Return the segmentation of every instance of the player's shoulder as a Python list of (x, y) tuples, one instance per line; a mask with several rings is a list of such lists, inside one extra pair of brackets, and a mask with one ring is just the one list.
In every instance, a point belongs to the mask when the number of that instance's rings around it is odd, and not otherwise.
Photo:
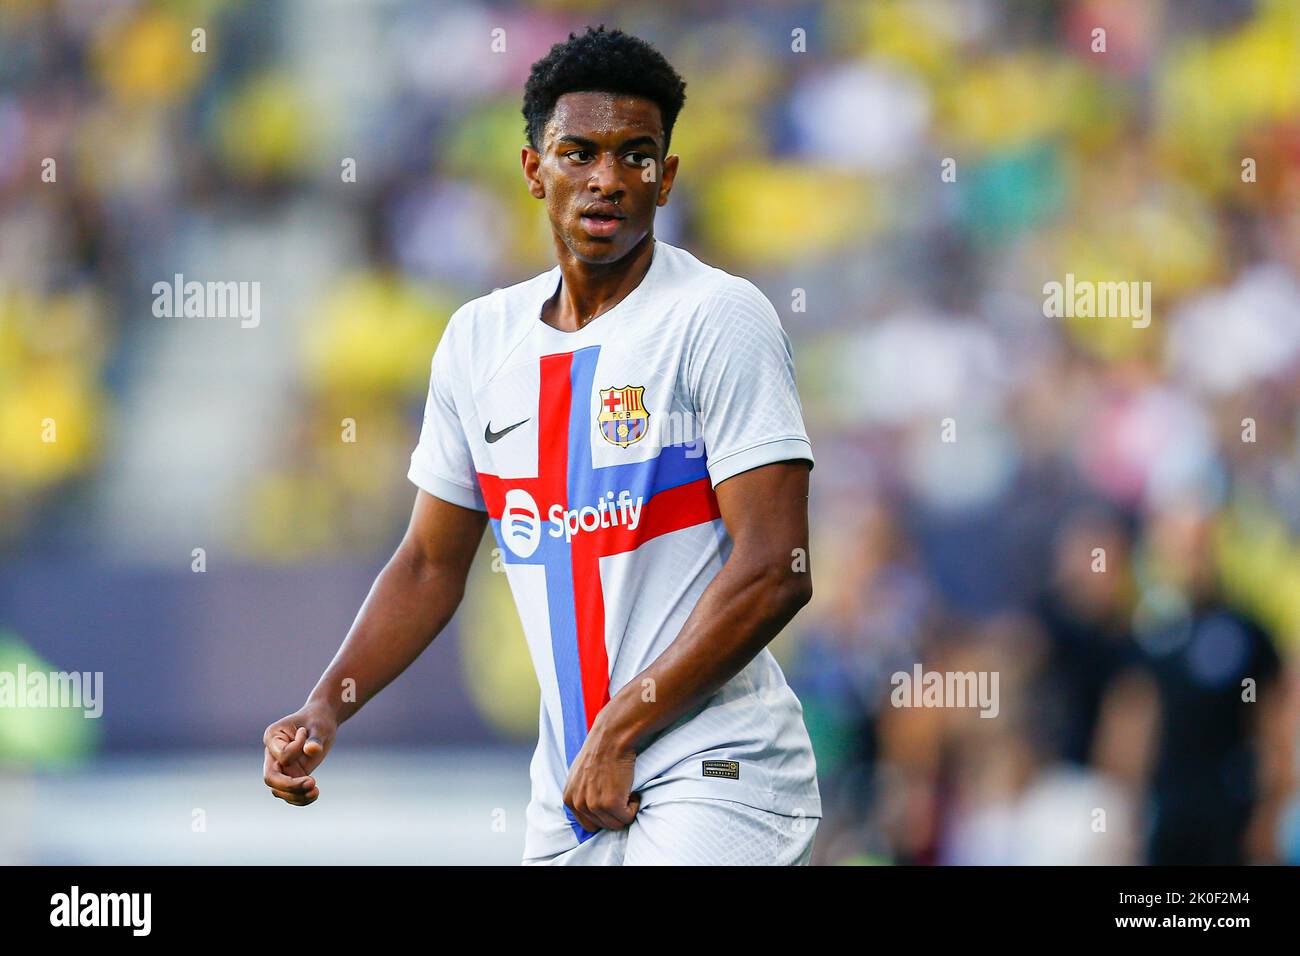
[(460, 333), (488, 331), (500, 331), (499, 328), (484, 328), (526, 316), (531, 307), (538, 304), (552, 291), (559, 278), (559, 266), (554, 266), (530, 278), (508, 286), (500, 287), (466, 302), (456, 310), (449, 322), (449, 328), (454, 324)]
[(703, 261), (687, 250), (663, 244), (669, 260), (667, 272), (674, 294), (698, 307), (693, 311), (696, 323), (712, 323), (725, 320), (728, 316), (736, 313), (753, 315), (757, 318), (776, 320), (776, 314), (771, 302), (756, 284), (749, 279)]
[(521, 282), (496, 289), (467, 301), (453, 312), (448, 321), (443, 337), (449, 350), (464, 364), (473, 358), (479, 362), (504, 350), (507, 354), (519, 338), (527, 333), (531, 318), (535, 319), (540, 305), (554, 288), (559, 279), (559, 267), (555, 266)]

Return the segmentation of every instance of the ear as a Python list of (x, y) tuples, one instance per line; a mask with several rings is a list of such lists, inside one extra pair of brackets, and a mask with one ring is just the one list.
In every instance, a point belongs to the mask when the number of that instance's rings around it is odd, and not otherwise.
[(540, 177), (541, 155), (529, 145), (525, 144), (521, 150), (521, 162), (523, 173), (527, 183), (529, 192), (535, 199), (545, 199), (545, 187)]
[(663, 206), (667, 204), (674, 180), (678, 169), (679, 155), (673, 154), (664, 159), (662, 177), (657, 198), (657, 206)]

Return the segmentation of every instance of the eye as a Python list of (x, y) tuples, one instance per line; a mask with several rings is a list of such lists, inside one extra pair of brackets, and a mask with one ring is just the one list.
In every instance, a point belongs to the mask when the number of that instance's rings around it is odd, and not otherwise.
[(644, 166), (647, 160), (654, 161), (654, 156), (648, 153), (638, 151), (627, 154), (627, 158), (631, 159), (636, 166)]
[(564, 154), (565, 158), (575, 162), (586, 161), (579, 157), (590, 157), (591, 154), (587, 151), (583, 149), (575, 149)]

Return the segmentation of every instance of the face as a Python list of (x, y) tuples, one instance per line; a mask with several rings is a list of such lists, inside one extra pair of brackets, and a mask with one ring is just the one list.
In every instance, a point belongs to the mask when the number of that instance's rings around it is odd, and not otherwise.
[(659, 107), (649, 99), (602, 92), (579, 92), (561, 96), (543, 133), (540, 153), (524, 146), (522, 160), (531, 195), (545, 201), (553, 232), (576, 258), (587, 263), (612, 263), (621, 259), (652, 232), (655, 209), (667, 202), (679, 157), (663, 157), (664, 135)]
[(1212, 537), (1213, 523), (1198, 511), (1189, 508), (1179, 509), (1175, 506), (1159, 514), (1151, 521), (1148, 535), (1153, 555), (1166, 580), (1177, 587), (1196, 592), (1212, 590), (1215, 578), (1215, 562)]

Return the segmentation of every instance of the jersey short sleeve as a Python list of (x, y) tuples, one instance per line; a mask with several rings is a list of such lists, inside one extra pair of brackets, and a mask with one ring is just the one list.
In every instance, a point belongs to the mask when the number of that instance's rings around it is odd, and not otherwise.
[(770, 301), (752, 282), (734, 278), (705, 296), (697, 326), (690, 337), (686, 365), (690, 397), (704, 442), (710, 481), (715, 486), (729, 477), (770, 463), (793, 459), (814, 460), (803, 420), (790, 342)]
[(461, 507), (486, 511), (474, 465), (461, 420), (456, 408), (452, 386), (455, 365), (452, 326), (450, 322), (435, 351), (431, 364), (430, 381), (420, 438), (411, 458), (408, 478), (421, 489), (434, 496)]

